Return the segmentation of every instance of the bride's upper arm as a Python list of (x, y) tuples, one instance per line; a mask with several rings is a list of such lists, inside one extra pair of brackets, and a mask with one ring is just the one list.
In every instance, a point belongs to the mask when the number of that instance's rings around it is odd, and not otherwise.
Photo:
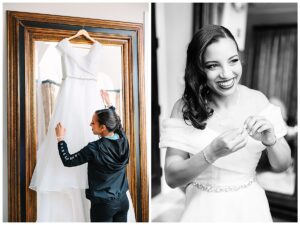
[(183, 101), (182, 99), (178, 99), (175, 103), (172, 110), (171, 117), (172, 118), (178, 118), (183, 119), (183, 115), (182, 111), (183, 105)]
[[(189, 158), (189, 154), (187, 152), (177, 149), (168, 147), (167, 149), (165, 163), (165, 168), (166, 168), (171, 164), (174, 162), (184, 160), (188, 158)], [(183, 119), (182, 112), (183, 103), (181, 99), (180, 99), (176, 101), (173, 107), (171, 115), (171, 118), (178, 118)]]
[(167, 148), (166, 156), (165, 161), (165, 168), (167, 168), (173, 163), (179, 161), (185, 160), (189, 158), (189, 154), (186, 152), (178, 149), (172, 148), (168, 147), (170, 148)]

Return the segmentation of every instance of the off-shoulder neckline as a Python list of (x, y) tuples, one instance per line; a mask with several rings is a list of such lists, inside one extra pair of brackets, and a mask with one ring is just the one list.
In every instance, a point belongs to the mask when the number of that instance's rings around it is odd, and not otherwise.
[[(255, 115), (259, 115), (263, 114), (266, 111), (271, 107), (278, 107), (276, 106), (271, 103), (267, 104), (269, 105), (265, 105), (267, 106), (265, 107), (258, 113)], [(192, 127), (192, 125), (188, 122), (190, 121), (185, 121), (181, 118), (170, 118), (167, 120), (172, 120), (184, 123), (186, 125)], [(220, 134), (222, 132), (217, 131), (214, 129), (207, 126), (206, 127), (203, 131), (208, 130), (216, 134)]]

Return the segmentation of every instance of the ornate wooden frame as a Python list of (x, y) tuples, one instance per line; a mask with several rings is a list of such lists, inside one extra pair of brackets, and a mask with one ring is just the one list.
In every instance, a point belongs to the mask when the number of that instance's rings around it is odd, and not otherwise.
[[(123, 125), (129, 140), (131, 150), (130, 155), (130, 161), (127, 172), (129, 180), (129, 184), (135, 210), (137, 221), (148, 221), (148, 190), (147, 167), (145, 112), (144, 75), (143, 24), (94, 19), (51, 15), (8, 11), (7, 17), (8, 25), (7, 37), (8, 43), (8, 130), (8, 203), (9, 221), (13, 222), (26, 221), (36, 221), (36, 193), (28, 188), (36, 161), (36, 149), (37, 145), (36, 130), (35, 99), (34, 66), (34, 41), (59, 41), (63, 38), (71, 36), (84, 26), (93, 38), (104, 44), (120, 45), (122, 49), (123, 67), (122, 100), (123, 104)], [(87, 42), (79, 38), (78, 42)]]

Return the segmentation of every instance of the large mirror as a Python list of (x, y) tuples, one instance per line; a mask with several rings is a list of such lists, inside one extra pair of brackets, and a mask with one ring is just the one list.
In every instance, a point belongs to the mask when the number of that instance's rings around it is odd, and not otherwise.
[[(38, 196), (29, 187), (33, 171), (37, 162), (37, 150), (48, 131), (48, 126), (54, 109), (61, 83), (64, 78), (64, 69), (60, 59), (60, 54), (57, 48), (58, 43), (66, 38), (76, 34), (78, 30), (84, 28), (92, 38), (101, 43), (103, 57), (98, 62), (100, 70), (97, 74), (97, 82), (98, 88), (108, 91), (111, 100), (121, 118), (130, 146), (130, 158), (127, 173), (130, 191), (137, 221), (148, 221), (148, 196), (145, 123), (143, 56), (143, 28), (142, 24), (50, 15), (16, 12), (9, 11), (8, 16), (8, 128), (9, 213), (9, 220), (13, 222), (22, 221), (36, 221)], [(93, 46), (87, 39), (80, 37), (67, 42), (76, 53), (83, 57), (89, 54)], [(102, 105), (101, 100), (99, 92), (99, 105)]]

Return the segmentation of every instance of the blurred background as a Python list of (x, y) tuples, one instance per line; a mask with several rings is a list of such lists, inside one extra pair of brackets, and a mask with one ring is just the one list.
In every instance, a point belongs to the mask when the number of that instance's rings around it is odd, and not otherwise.
[(170, 116), (173, 105), (182, 95), (184, 88), (184, 74), (186, 59), (186, 51), (193, 34), (202, 26), (208, 24), (216, 24), (225, 26), (231, 31), (237, 40), (241, 52), (243, 64), (243, 72), (241, 83), (251, 88), (259, 90), (265, 94), (273, 104), (280, 106), (284, 118), (288, 128), (288, 134), (286, 138), (292, 150), (293, 164), (286, 172), (278, 173), (272, 171), (264, 152), (257, 168), (258, 181), (266, 191), (274, 221), (278, 222), (287, 221), (297, 221), (297, 97), (297, 3), (156, 3), (152, 3), (152, 66), (152, 172), (152, 188), (151, 221), (156, 222), (175, 222), (180, 218), (184, 205), (185, 198), (183, 192), (179, 189), (172, 189), (167, 186), (163, 172), (165, 157), (165, 151), (158, 148), (161, 121)]

